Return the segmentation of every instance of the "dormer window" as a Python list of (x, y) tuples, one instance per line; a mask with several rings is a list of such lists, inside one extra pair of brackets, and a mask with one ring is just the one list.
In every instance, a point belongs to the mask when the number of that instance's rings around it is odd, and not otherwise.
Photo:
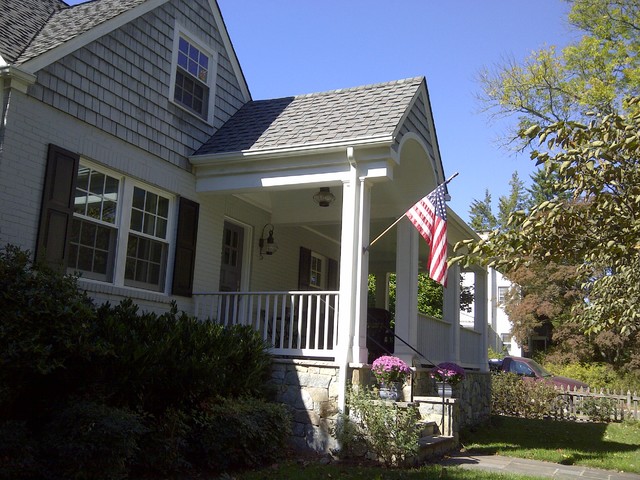
[(213, 82), (215, 78), (215, 54), (209, 51), (177, 28), (174, 46), (174, 67), (172, 73), (172, 85), (171, 98), (176, 104), (194, 114), (208, 121), (212, 118), (210, 110), (210, 104), (213, 97)]

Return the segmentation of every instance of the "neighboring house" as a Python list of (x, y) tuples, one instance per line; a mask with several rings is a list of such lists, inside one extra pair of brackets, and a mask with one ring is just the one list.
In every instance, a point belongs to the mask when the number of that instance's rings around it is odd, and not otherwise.
[[(491, 267), (488, 267), (486, 272), (488, 285), (487, 292), (486, 305), (488, 309), (488, 322), (489, 326), (488, 337), (489, 345), (494, 351), (514, 356), (522, 356), (522, 348), (515, 337), (511, 333), (512, 329), (512, 325), (507, 314), (504, 309), (506, 296), (513, 285), (509, 280), (498, 271)], [(473, 326), (474, 322), (474, 305), (472, 305), (471, 312), (462, 312), (460, 322), (463, 327)], [(472, 286), (474, 281), (472, 273), (463, 272), (463, 285), (468, 286)]]
[[(486, 309), (478, 307), (473, 330), (459, 328), (459, 284), (452, 281), (445, 292), (445, 318), (439, 322), (417, 314), (417, 273), (425, 264), (429, 248), (406, 219), (367, 252), (364, 248), (374, 236), (445, 179), (425, 80), (421, 77), (322, 93), (262, 101), (253, 101), (215, 0), (97, 0), (71, 7), (57, 0), (3, 0), (0, 27), (0, 245), (12, 243), (32, 251), (38, 259), (69, 272), (80, 272), (79, 286), (98, 302), (132, 298), (142, 310), (165, 311), (174, 300), (183, 311), (222, 322), (253, 324), (271, 344), (279, 359), (273, 379), (280, 382), (280, 398), (295, 407), (299, 442), (324, 450), (331, 443), (327, 423), (344, 404), (346, 385), (367, 360), (367, 274), (397, 273), (395, 333), (433, 362), (455, 361), (482, 376), (487, 369)], [(449, 245), (476, 235), (449, 209)], [(414, 364), (426, 363), (398, 339), (395, 354)], [(479, 276), (478, 293), (487, 289), (486, 280)], [(457, 278), (459, 267), (453, 266), (449, 278)]]

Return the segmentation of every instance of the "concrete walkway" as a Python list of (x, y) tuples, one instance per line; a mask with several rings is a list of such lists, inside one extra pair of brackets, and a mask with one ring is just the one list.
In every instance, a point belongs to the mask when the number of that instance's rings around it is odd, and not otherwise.
[(444, 466), (457, 466), (467, 469), (480, 469), (505, 474), (519, 474), (540, 477), (548, 477), (560, 479), (571, 479), (584, 478), (592, 480), (640, 480), (640, 474), (624, 473), (572, 465), (567, 465), (495, 455), (454, 454), (438, 463)]

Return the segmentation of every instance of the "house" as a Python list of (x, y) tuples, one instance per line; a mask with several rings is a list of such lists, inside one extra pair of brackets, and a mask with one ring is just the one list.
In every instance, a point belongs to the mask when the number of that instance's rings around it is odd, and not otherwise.
[[(505, 300), (506, 296), (513, 285), (504, 275), (492, 267), (487, 267), (486, 273), (487, 277), (487, 294), (486, 305), (488, 309), (488, 335), (489, 347), (498, 353), (502, 353), (513, 356), (522, 356), (523, 350), (521, 346), (511, 332), (512, 328), (509, 317), (505, 311)], [(460, 322), (462, 326), (469, 327), (473, 326), (474, 322), (474, 312), (473, 305), (470, 312), (461, 312)], [(472, 272), (463, 272), (463, 285), (473, 285), (475, 280)]]
[[(429, 248), (406, 219), (369, 250), (368, 242), (445, 179), (425, 78), (419, 77), (334, 91), (270, 100), (253, 100), (215, 0), (95, 0), (71, 7), (58, 0), (4, 0), (0, 28), (0, 106), (0, 242), (30, 249), (37, 258), (65, 271), (81, 273), (80, 286), (98, 302), (132, 298), (142, 310), (165, 311), (174, 300), (182, 311), (223, 322), (253, 324), (273, 346), (281, 399), (296, 408), (296, 434), (302, 444), (324, 450), (331, 444), (327, 426), (344, 404), (345, 385), (367, 368), (367, 280), (370, 273), (383, 280), (389, 271), (398, 274), (394, 353), (417, 366), (454, 360), (476, 374), (486, 398), (486, 309), (479, 308), (472, 328), (459, 328), (459, 283), (453, 280), (445, 292), (445, 320), (430, 319), (417, 312), (416, 275), (425, 263)], [(475, 235), (454, 211), (448, 210), (449, 245)], [(376, 304), (384, 304), (385, 282), (378, 281)], [(449, 278), (458, 279), (459, 267), (453, 266)], [(477, 293), (488, 288), (480, 275)]]

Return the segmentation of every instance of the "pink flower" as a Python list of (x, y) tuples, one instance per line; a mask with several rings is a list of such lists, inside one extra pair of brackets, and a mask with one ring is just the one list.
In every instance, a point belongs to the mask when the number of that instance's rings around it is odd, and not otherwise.
[(410, 367), (403, 361), (399, 358), (394, 356), (381, 356), (374, 361), (372, 365), (372, 371), (376, 379), (380, 383), (384, 383), (388, 385), (399, 382), (403, 383), (411, 371)]
[(455, 385), (465, 378), (465, 369), (455, 363), (449, 362), (443, 362), (432, 369), (430, 375), (439, 382), (444, 382)]

